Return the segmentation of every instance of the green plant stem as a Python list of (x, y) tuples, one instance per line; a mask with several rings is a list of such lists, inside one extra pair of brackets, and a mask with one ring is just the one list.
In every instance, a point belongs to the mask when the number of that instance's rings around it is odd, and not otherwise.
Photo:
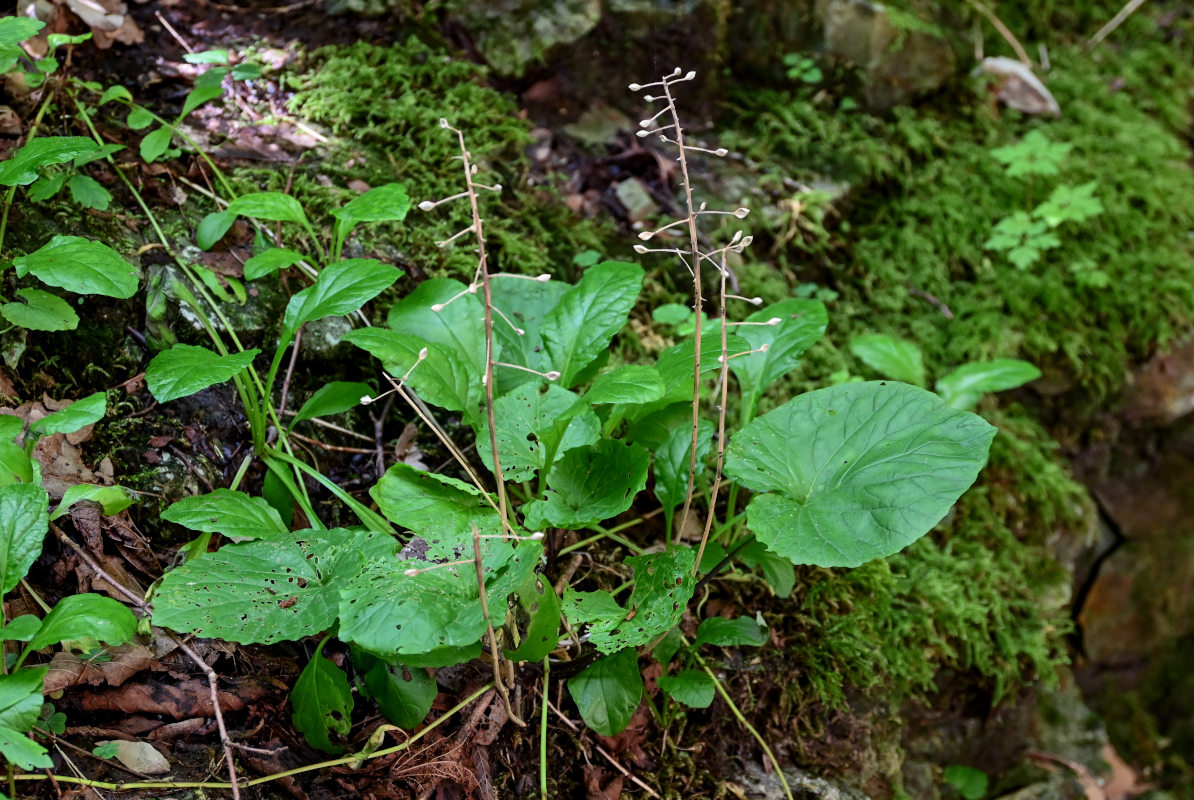
[[(331, 760), (303, 766), (239, 783), (240, 788), (262, 785), (287, 777), (378, 758), (407, 750), (422, 738), (493, 688), (493, 684), (486, 684), (480, 688), (425, 727), (400, 744), (368, 753), (358, 753)], [(228, 790), (234, 788), (230, 782), (146, 781), (117, 783), (67, 776), (54, 776), (47, 774), (23, 774), (15, 776), (15, 781), (42, 781), (51, 780), (110, 791), (191, 789)]]
[(569, 553), (600, 540), (606, 538), (610, 539), (622, 545), (637, 555), (644, 553), (642, 548), (617, 534), (603, 529), (599, 526), (594, 525), (588, 526), (590, 530), (596, 530), (597, 534), (575, 543), (561, 550), (557, 555), (562, 556)]
[(753, 736), (771, 762), (773, 768), (782, 785), (786, 797), (790, 800), (794, 800), (793, 794), (784, 774), (773, 752), (765, 740), (758, 731), (746, 718), (715, 675), (699, 654), (694, 654), (695, 659), (713, 681), (716, 689), (741, 725)]
[(540, 762), (539, 767), (540, 790), (542, 800), (548, 800), (547, 761), (548, 700), (550, 671), (550, 661), (548, 657), (543, 658), (542, 702), (541, 709), (539, 751)]
[[(266, 465), (278, 473), (277, 464), (270, 465), (274, 459), (282, 461), (316, 480), (350, 508), (366, 526), (375, 531), (393, 536), (393, 531), (387, 520), (358, 501), (319, 471), (292, 455), (278, 451), (273, 451), (266, 458)], [(300, 505), (318, 527), (324, 527), (315, 515), (308, 500), (304, 506), (300, 501)]]
[[(46, 95), (29, 127), (25, 140), (26, 145), (36, 137), (37, 131), (50, 105), (50, 101), (56, 93), (46, 90)], [(3, 246), (6, 233), (9, 212), (14, 200), (17, 186), (8, 187), (5, 197), (3, 210), (0, 214), (0, 253), (3, 253)]]

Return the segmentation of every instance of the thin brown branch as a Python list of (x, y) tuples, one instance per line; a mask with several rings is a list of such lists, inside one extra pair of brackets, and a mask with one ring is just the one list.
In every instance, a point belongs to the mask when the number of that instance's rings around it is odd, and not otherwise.
[(487, 632), (495, 687), (502, 699), (508, 718), (517, 725), (525, 728), (526, 724), (514, 711), (510, 702), (508, 689), (501, 674), (499, 649), (488, 603), (479, 533), (475, 523), (472, 528), (474, 559), (480, 603), (487, 626)]

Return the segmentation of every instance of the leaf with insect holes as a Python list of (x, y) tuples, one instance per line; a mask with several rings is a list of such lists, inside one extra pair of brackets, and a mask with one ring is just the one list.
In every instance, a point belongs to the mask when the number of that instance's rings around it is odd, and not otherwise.
[(38, 631), (29, 643), (28, 650), (39, 650), (69, 640), (92, 638), (110, 645), (120, 645), (136, 636), (137, 618), (126, 606), (111, 598), (93, 593), (86, 593), (67, 596), (58, 602), (42, 621)]
[(0, 313), (9, 323), (31, 330), (52, 331), (75, 330), (80, 318), (67, 302), (61, 298), (43, 290), (24, 288), (16, 292), (25, 302), (9, 302), (0, 307)]
[[(437, 344), (449, 350), (471, 373), (475, 382), (485, 374), (485, 334), (483, 305), (474, 293), (468, 292), (465, 285), (453, 279), (432, 279), (423, 282), (409, 295), (392, 306), (389, 312), (387, 323), (390, 328), (402, 334), (415, 335), (429, 343)], [(506, 324), (502, 319), (494, 318), (495, 329)], [(495, 337), (495, 360), (500, 360), (496, 345), (500, 341)]]
[(748, 505), (748, 528), (770, 549), (797, 564), (854, 567), (873, 559), (893, 555), (921, 537), (942, 519), (959, 496), (973, 483), (985, 462), (995, 428), (973, 414), (949, 408), (937, 396), (909, 384), (864, 381), (805, 393), (744, 426), (731, 440), (724, 471), (746, 488), (759, 492)]
[(137, 290), (139, 284), (136, 268), (108, 246), (98, 242), (75, 236), (57, 235), (35, 252), (12, 259), (18, 277), (32, 274), (47, 284), (67, 289), (77, 294), (95, 294), (122, 299), (130, 298)]
[(560, 385), (569, 388), (576, 384), (584, 369), (607, 351), (612, 339), (625, 325), (641, 289), (644, 272), (639, 265), (621, 262), (602, 262), (587, 269), (579, 282), (562, 295), (558, 303), (544, 319), (540, 327), (551, 369), (561, 373)]
[(382, 514), (396, 524), (409, 529), (426, 539), (441, 536), (460, 536), (471, 532), (473, 526), (486, 533), (500, 530), (500, 521), (495, 510), (484, 500), (479, 490), (470, 484), (444, 475), (422, 471), (403, 463), (397, 463), (389, 468), (369, 492)]
[[(409, 373), (406, 382), (427, 402), (445, 409), (463, 413), (467, 422), (477, 417), (481, 395), (479, 381), (451, 349), (438, 344), (430, 343), (415, 335), (377, 328), (363, 328), (348, 332), (342, 339), (370, 353), (381, 361), (384, 368), (398, 380)], [(426, 357), (420, 360), (419, 353), (426, 349)]]
[(365, 560), (388, 558), (393, 564), (397, 543), (392, 537), (358, 529), (295, 532), (289, 541), (263, 539), (224, 546), (220, 550), (194, 558), (167, 573), (155, 593), (153, 623), (171, 630), (246, 644), (295, 640), (327, 630), (337, 618), (341, 587), (360, 571)]
[(275, 247), (271, 247), (246, 260), (244, 264), (244, 276), (246, 280), (256, 280), (273, 274), (280, 270), (297, 264), (303, 260), (303, 255), (290, 249)]
[(347, 736), (352, 726), (351, 714), (354, 704), (351, 690), (345, 672), (333, 662), (317, 652), (308, 662), (296, 681), (290, 697), (294, 710), (291, 719), (296, 729), (300, 731), (310, 745), (330, 754), (343, 753), (344, 747), (332, 743), (329, 734), (334, 733), (342, 737)]
[(556, 462), (548, 478), (548, 489), (543, 500), (530, 501), (523, 508), (528, 528), (538, 530), (551, 526), (574, 529), (615, 517), (629, 508), (637, 494), (645, 487), (649, 457), (648, 451), (637, 445), (602, 439), (593, 445), (571, 449)]
[[(439, 648), (473, 646), (486, 631), (486, 623), (479, 598), (471, 537), (460, 537), (461, 548), (457, 558), (465, 563), (441, 567), (425, 561), (373, 561), (341, 587), (339, 638), (383, 657), (428, 653)], [(518, 589), (533, 572), (543, 552), (542, 546), (536, 541), (519, 541), (515, 547), (500, 539), (482, 539), (482, 559), (488, 604), (491, 609), (504, 609), (509, 595)]]
[(45, 537), (49, 529), (48, 506), (48, 495), (41, 486), (29, 484), (11, 484), (0, 487), (0, 595), (6, 594), (18, 584), (41, 553)]
[(332, 381), (322, 386), (302, 405), (292, 421), (291, 426), (303, 420), (332, 416), (348, 411), (360, 405), (362, 397), (371, 396), (374, 392), (373, 388), (367, 384), (356, 382)]
[[(683, 502), (687, 491), (692, 441), (691, 425), (682, 425), (671, 429), (654, 455), (654, 493), (662, 505), (667, 526), (670, 531), (675, 508)], [(714, 428), (712, 421), (702, 419), (698, 425), (696, 471), (696, 477), (704, 473), (704, 459), (712, 447)]]
[(923, 387), (925, 383), (925, 371), (921, 349), (915, 343), (884, 334), (864, 334), (853, 338), (850, 343), (850, 350), (857, 357), (883, 377)]
[(1041, 377), (1041, 371), (1029, 362), (1016, 359), (996, 359), (989, 361), (967, 363), (937, 381), (935, 389), (949, 406), (961, 410), (968, 410), (978, 403), (985, 394), (1017, 388)]
[(423, 722), (430, 710), (438, 691), (435, 679), (431, 677), (425, 668), (410, 667), (398, 662), (391, 663), (354, 647), (349, 652), (359, 675), (363, 675), (363, 694), (373, 699), (387, 719), (393, 724), (407, 730), (413, 729)]
[(98, 146), (92, 139), (83, 137), (37, 137), (28, 142), (0, 164), (0, 186), (18, 186), (32, 184), (38, 177), (38, 169), (44, 166), (68, 162), (78, 156), (94, 151)]
[[(498, 422), (496, 439), (504, 476), (507, 481), (521, 482), (529, 480), (535, 472), (544, 469), (549, 452), (554, 452), (553, 464), (570, 450), (595, 443), (600, 437), (600, 421), (590, 407), (575, 394), (554, 384), (549, 384), (541, 394), (537, 383), (526, 383), (494, 401), (494, 416)], [(477, 430), (477, 449), (483, 463), (493, 471), (492, 449), (490, 445), (488, 421), (483, 418)]]
[(146, 371), (146, 382), (151, 393), (160, 404), (193, 394), (208, 387), (231, 379), (249, 367), (260, 350), (256, 349), (224, 355), (219, 355), (205, 348), (180, 343), (175, 345), (169, 350), (158, 353), (149, 364)]
[(542, 576), (532, 573), (518, 592), (520, 606), (530, 618), (519, 647), (506, 651), (506, 657), (513, 662), (540, 661), (557, 648), (560, 623), (560, 603), (553, 586)]
[(31, 432), (37, 435), (51, 435), (59, 433), (69, 434), (77, 432), (103, 418), (106, 412), (106, 396), (104, 392), (96, 392), (32, 423), (30, 427)]
[(680, 672), (673, 676), (665, 675), (658, 678), (658, 686), (669, 696), (685, 706), (692, 708), (707, 708), (712, 702), (716, 693), (716, 689), (713, 679), (706, 673), (700, 670), (688, 669)]
[(591, 405), (620, 403), (625, 404), (640, 404), (654, 402), (664, 395), (664, 385), (658, 371), (652, 367), (640, 365), (626, 365), (597, 376), (584, 398)]
[(243, 492), (221, 488), (206, 494), (185, 497), (172, 504), (161, 513), (161, 519), (178, 524), (196, 532), (217, 533), (240, 539), (279, 539), (286, 540), (292, 538), (289, 530), (276, 510), (263, 498), (250, 496)]
[(614, 654), (600, 658), (580, 673), (567, 681), (568, 689), (585, 724), (600, 736), (615, 736), (627, 727), (641, 700), (643, 688), (642, 676), (638, 668), (636, 651), (631, 647)]
[[(496, 340), (501, 344), (502, 360), (544, 373), (553, 369), (547, 361), (540, 328), (543, 319), (558, 303), (560, 298), (569, 287), (564, 282), (532, 280), (505, 274), (494, 276), (491, 286), (494, 307), (505, 315), (522, 333), (500, 318), (495, 320), (494, 333)], [(495, 374), (495, 390), (500, 396), (523, 383), (543, 380), (536, 375), (520, 370), (498, 368)]]
[(824, 335), (828, 322), (827, 312), (822, 302), (806, 299), (789, 299), (769, 306), (748, 316), (745, 323), (764, 323), (774, 319), (780, 320), (778, 324), (747, 324), (734, 327), (735, 333), (747, 342), (749, 350), (759, 350), (766, 345), (768, 350), (731, 358), (729, 365), (741, 387), (745, 402), (753, 409), (766, 388), (797, 367), (804, 352)]
[(284, 326), (287, 331), (294, 332), (303, 324), (327, 317), (350, 314), (388, 288), (403, 274), (401, 270), (373, 259), (347, 259), (329, 265), (323, 269), (315, 283), (294, 295), (288, 303), (284, 317)]

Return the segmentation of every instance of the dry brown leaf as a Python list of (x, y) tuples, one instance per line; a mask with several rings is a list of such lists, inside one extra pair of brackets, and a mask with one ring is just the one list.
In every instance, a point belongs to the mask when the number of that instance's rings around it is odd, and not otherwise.
[[(88, 692), (81, 697), (80, 706), (84, 711), (116, 711), (124, 713), (160, 714), (177, 719), (213, 715), (213, 709), (210, 691), (205, 680), (187, 680), (173, 685), (154, 679), (144, 682), (101, 691)], [(273, 692), (284, 692), (286, 687), (268, 678), (226, 681), (234, 686), (229, 690), (219, 692), (218, 697), (223, 712), (243, 710), (248, 703), (260, 700)]]
[(99, 663), (81, 660), (71, 652), (65, 651), (56, 652), (51, 660), (45, 680), (45, 693), (57, 692), (79, 684), (97, 686), (105, 683), (109, 686), (119, 687), (140, 671), (148, 669), (155, 663), (154, 651), (145, 645), (133, 644), (109, 648), (110, 661)]

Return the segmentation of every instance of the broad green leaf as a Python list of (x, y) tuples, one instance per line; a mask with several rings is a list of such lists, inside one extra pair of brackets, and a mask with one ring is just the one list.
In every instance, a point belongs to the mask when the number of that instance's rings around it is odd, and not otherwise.
[[(691, 401), (693, 394), (693, 379), (695, 359), (695, 338), (688, 338), (660, 353), (656, 366), (665, 387), (665, 395), (657, 402), (634, 409), (628, 416), (637, 420), (659, 408), (677, 402)], [(701, 374), (719, 371), (721, 366), (717, 360), (722, 346), (720, 329), (703, 328), (701, 340)], [(732, 334), (727, 336), (726, 346), (731, 354), (747, 352), (751, 349), (750, 344), (739, 336)]]
[(95, 150), (98, 146), (92, 139), (83, 137), (40, 137), (28, 142), (6, 160), (0, 163), (0, 185), (9, 186), (28, 185), (37, 179), (39, 167), (68, 162), (78, 156)]
[(9, 674), (0, 676), (0, 726), (24, 732), (30, 730), (38, 719), (43, 703), (42, 691), (48, 667), (40, 667), (19, 669)]
[(124, 144), (106, 143), (94, 151), (88, 154), (77, 156), (72, 163), (77, 168), (95, 161), (108, 159), (112, 155), (127, 148)]
[[(422, 283), (409, 295), (392, 306), (389, 312), (387, 324), (393, 330), (406, 335), (413, 334), (427, 342), (441, 345), (450, 351), (461, 364), (467, 367), (476, 381), (485, 374), (485, 352), (484, 307), (475, 294), (469, 292), (464, 284), (452, 279), (430, 279)], [(494, 330), (506, 324), (498, 318), (494, 320)]]
[(657, 306), (652, 310), (652, 320), (658, 324), (665, 325), (677, 326), (688, 320), (693, 314), (692, 309), (688, 306), (676, 303), (670, 303)]
[(906, 384), (864, 381), (805, 393), (743, 427), (731, 440), (725, 471), (742, 485), (759, 493), (748, 506), (748, 527), (768, 548), (798, 564), (851, 567), (901, 551), (936, 525), (979, 474), (996, 429), (977, 416), (949, 408), (936, 395)]
[(243, 62), (232, 67), (231, 74), (233, 79), (237, 81), (258, 79), (263, 75), (263, 71), (260, 65), (253, 63)]
[[(552, 370), (546, 359), (542, 337), (539, 330), (542, 320), (556, 305), (569, 286), (559, 281), (530, 279), (503, 273), (493, 276), (491, 290), (494, 307), (502, 312), (522, 333), (500, 319), (495, 320), (494, 334), (501, 347), (502, 360), (544, 373)], [(495, 376), (495, 388), (500, 395), (523, 383), (542, 380), (537, 376), (520, 370), (498, 369)]]
[(609, 616), (593, 621), (590, 631), (590, 642), (602, 653), (613, 653), (625, 647), (643, 646), (677, 625), (692, 595), (696, 581), (693, 569), (695, 562), (695, 551), (685, 546), (675, 546), (661, 553), (626, 558), (626, 563), (633, 568), (635, 584), (628, 605), (628, 612), (615, 617)]
[(198, 52), (183, 54), (183, 59), (186, 63), (193, 64), (211, 64), (224, 65), (229, 62), (229, 51), (225, 49), (215, 49)]
[(64, 185), (68, 176), (64, 173), (60, 172), (41, 176), (27, 188), (27, 199), (33, 202), (42, 202), (56, 195)]
[(31, 273), (44, 282), (80, 294), (95, 294), (124, 299), (136, 293), (139, 283), (136, 268), (108, 246), (98, 242), (75, 236), (57, 235), (33, 253), (12, 259), (19, 278)]
[(126, 119), (126, 125), (132, 130), (141, 130), (154, 123), (155, 118), (153, 114), (145, 108), (138, 106), (133, 106), (130, 111)]
[(142, 138), (139, 149), (140, 157), (147, 163), (152, 163), (166, 153), (170, 146), (174, 131), (170, 127), (163, 125), (147, 134)]
[(672, 629), (662, 637), (652, 650), (651, 653), (666, 670), (677, 652), (688, 646), (679, 628)]
[(68, 181), (68, 187), (73, 200), (84, 207), (104, 211), (108, 209), (112, 196), (105, 187), (91, 177), (84, 175), (75, 175)]
[(349, 314), (359, 309), (367, 302), (389, 287), (403, 274), (401, 270), (372, 259), (348, 259), (328, 265), (320, 274), (315, 283), (294, 295), (287, 305), (284, 320), (285, 329), (293, 333), (303, 324), (327, 317)]
[(295, 684), (290, 698), (294, 711), (291, 720), (310, 745), (327, 753), (336, 754), (343, 752), (344, 747), (332, 743), (329, 734), (333, 732), (342, 737), (347, 736), (351, 728), (351, 713), (354, 705), (351, 689), (344, 671), (319, 653), (315, 653), (303, 670)]
[(259, 192), (244, 195), (232, 201), (227, 208), (228, 213), (270, 221), (293, 222), (308, 226), (308, 220), (299, 202), (292, 196), (277, 192)]
[(658, 677), (658, 685), (665, 693), (683, 705), (693, 708), (707, 708), (712, 702), (716, 694), (716, 689), (713, 679), (705, 671), (689, 669), (672, 676), (666, 675)]
[(330, 629), (336, 618), (341, 588), (358, 573), (364, 560), (388, 558), (391, 564), (399, 563), (392, 557), (398, 546), (392, 537), (357, 530), (337, 529), (325, 531), (308, 531), (292, 534), (297, 541), (260, 540), (228, 545), (215, 552), (187, 562), (167, 573), (155, 593), (153, 623), (167, 629), (247, 644), (295, 640)]
[(653, 402), (663, 397), (664, 393), (663, 381), (657, 370), (651, 367), (638, 365), (626, 365), (597, 376), (584, 398), (587, 402), (594, 405), (615, 403), (638, 404)]
[(250, 496), (243, 492), (221, 488), (207, 494), (186, 497), (174, 503), (161, 513), (161, 519), (178, 524), (195, 531), (210, 533), (220, 533), (231, 538), (244, 539), (291, 539), (289, 529), (274, 508), (263, 498)]
[(69, 595), (59, 601), (44, 619), (37, 633), (29, 643), (28, 650), (38, 650), (68, 640), (92, 638), (110, 645), (118, 645), (130, 640), (136, 635), (137, 619), (129, 609), (114, 599), (93, 593)]
[[(759, 350), (766, 345), (767, 350), (733, 358), (728, 364), (738, 380), (745, 400), (753, 411), (765, 389), (798, 366), (803, 353), (823, 336), (828, 323), (828, 316), (824, 305), (818, 301), (803, 299), (789, 299), (769, 306), (748, 316), (744, 322), (751, 323), (734, 327), (736, 333), (749, 344), (749, 350)], [(772, 320), (780, 320), (777, 324), (762, 324)]]
[(529, 621), (524, 635), (518, 647), (512, 650), (506, 650), (507, 659), (515, 662), (528, 661), (539, 662), (557, 647), (561, 612), (559, 600), (552, 585), (538, 574), (532, 574), (519, 590), (519, 603), (524, 612), (529, 616)]
[(961, 410), (969, 410), (980, 401), (985, 394), (1017, 388), (1041, 377), (1041, 371), (1029, 362), (1015, 359), (997, 359), (989, 361), (965, 364), (936, 382), (936, 391), (949, 406)]
[(132, 102), (133, 99), (131, 94), (125, 86), (115, 85), (105, 89), (96, 105), (102, 106), (114, 100), (122, 100)]
[(146, 371), (147, 385), (156, 400), (163, 403), (193, 394), (213, 385), (229, 380), (250, 366), (254, 358), (260, 351), (256, 349), (225, 355), (219, 355), (205, 348), (183, 344), (176, 344), (169, 350), (161, 352), (153, 358)]
[[(6, 726), (0, 726), (0, 755), (17, 767), (24, 770), (45, 769), (52, 769), (54, 765), (52, 760), (45, 748), (20, 731)], [(40, 694), (38, 700), (40, 706)]]
[(18, 482), (28, 484), (34, 482), (34, 470), (33, 463), (30, 457), (22, 447), (7, 439), (0, 442), (0, 486), (6, 486)]
[[(600, 422), (591, 409), (575, 394), (554, 384), (548, 384), (544, 393), (540, 393), (538, 383), (526, 383), (494, 401), (494, 414), (497, 421), (497, 443), (505, 480), (520, 482), (528, 481), (535, 472), (543, 469), (549, 452), (554, 451), (554, 463), (568, 450), (595, 443), (600, 435)], [(477, 449), (483, 463), (492, 471), (493, 465), (487, 420), (482, 420), (477, 433)]]
[(407, 666), (413, 668), (438, 668), (466, 663), (480, 657), (482, 653), (482, 646), (480, 641), (476, 641), (472, 645), (435, 648), (422, 654), (408, 654), (403, 656), (403, 663)]
[(31, 432), (38, 435), (51, 435), (59, 433), (74, 433), (101, 420), (106, 412), (106, 393), (98, 392), (44, 417), (30, 425)]
[(116, 514), (133, 504), (134, 497), (122, 485), (104, 486), (85, 484), (76, 484), (69, 487), (64, 493), (61, 501), (51, 516), (51, 520), (56, 519), (65, 514), (76, 503), (87, 501), (94, 502), (100, 505), (104, 515), (108, 516)]
[(853, 354), (885, 378), (923, 387), (925, 383), (925, 372), (921, 349), (914, 343), (883, 334), (865, 334), (853, 338), (850, 343), (850, 349)]
[(295, 416), (291, 424), (304, 420), (320, 417), (332, 416), (352, 409), (360, 405), (363, 398), (373, 395), (373, 388), (367, 384), (356, 382), (333, 381), (322, 386), (304, 403)]
[(629, 508), (637, 494), (645, 487), (649, 457), (648, 452), (640, 446), (611, 440), (602, 440), (593, 445), (569, 450), (554, 466), (548, 480), (548, 489), (543, 500), (535, 500), (525, 505), (526, 524), (530, 529), (539, 530), (552, 526), (574, 529), (615, 517)]
[(964, 800), (982, 800), (987, 796), (989, 785), (989, 777), (986, 772), (975, 768), (963, 765), (952, 765), (945, 768), (942, 776), (947, 784), (957, 790)]
[(631, 647), (614, 654), (600, 658), (582, 672), (567, 681), (568, 689), (586, 725), (601, 736), (613, 736), (624, 730), (629, 723), (641, 700), (643, 686), (642, 677), (638, 667), (636, 651)]
[(209, 213), (201, 220), (196, 230), (196, 243), (203, 250), (208, 250), (222, 239), (235, 222), (237, 215), (233, 212), (226, 210)]
[[(472, 647), (486, 631), (486, 623), (480, 604), (474, 563), (470, 562), (452, 567), (439, 567), (427, 561), (389, 561), (372, 561), (341, 589), (339, 639), (356, 644), (369, 652), (386, 657), (424, 654), (443, 647)], [(483, 539), (482, 559), (488, 600), (490, 609), (504, 609), (509, 595), (523, 585), (532, 573), (542, 554), (542, 545), (533, 541), (521, 541), (515, 547), (500, 539)], [(471, 535), (456, 557), (467, 560), (472, 552)], [(405, 574), (411, 569), (418, 570), (416, 574)]]
[(583, 370), (607, 350), (613, 338), (625, 324), (641, 289), (643, 270), (638, 265), (620, 262), (604, 262), (588, 268), (578, 284), (566, 292), (542, 321), (540, 328), (551, 368), (561, 373), (560, 384), (567, 389), (576, 384)]
[(580, 591), (567, 587), (561, 601), (561, 610), (572, 625), (590, 624), (603, 619), (622, 619), (629, 613), (605, 590)]
[(26, 574), (33, 563), (41, 553), (44, 539), (48, 531), (48, 495), (40, 486), (31, 484), (12, 484), (0, 487), (0, 595), (8, 594)]
[(390, 467), (369, 493), (384, 516), (396, 524), (409, 529), (429, 541), (441, 536), (460, 536), (470, 533), (474, 525), (482, 532), (500, 531), (500, 521), (496, 512), (483, 498), (479, 490), (470, 484), (444, 475), (422, 471), (401, 462)]
[(404, 184), (392, 183), (373, 188), (353, 199), (341, 208), (331, 211), (336, 220), (333, 229), (334, 245), (333, 252), (338, 253), (348, 235), (356, 225), (363, 222), (402, 221), (412, 205)]
[(295, 265), (305, 258), (299, 253), (289, 249), (276, 247), (271, 247), (257, 255), (251, 257), (244, 263), (244, 276), (246, 280), (256, 280), (273, 274), (280, 270)]
[[(376, 328), (363, 328), (348, 332), (342, 339), (369, 352), (381, 361), (384, 368), (397, 378), (407, 375), (406, 381), (427, 402), (450, 411), (462, 412), (468, 420), (476, 417), (481, 396), (479, 382), (470, 370), (449, 348), (428, 342), (414, 335)], [(426, 356), (420, 360), (420, 353), (426, 349)]]
[(727, 619), (720, 617), (712, 617), (704, 620), (698, 628), (696, 637), (691, 646), (695, 649), (703, 644), (731, 647), (736, 646), (751, 646), (758, 647), (767, 643), (769, 637), (768, 630), (751, 617), (743, 616), (734, 619)]
[(25, 302), (9, 302), (0, 307), (0, 313), (12, 324), (32, 330), (52, 331), (75, 330), (80, 318), (67, 302), (54, 294), (39, 289), (23, 288), (16, 292)]
[(37, 617), (31, 614), (26, 614), (9, 621), (0, 631), (0, 641), (15, 641), (28, 642), (37, 633), (42, 621)]
[(0, 47), (16, 45), (25, 40), (35, 35), (45, 26), (44, 22), (29, 17), (19, 16), (0, 17)]
[(178, 118), (178, 122), (201, 105), (224, 94), (223, 88), (219, 85), (217, 80), (216, 85), (204, 86), (197, 85), (187, 96)]
[(415, 728), (424, 721), (438, 693), (436, 682), (429, 674), (425, 668), (409, 667), (401, 663), (391, 663), (356, 648), (352, 648), (353, 662), (362, 673), (366, 695), (374, 700), (388, 720), (393, 724), (408, 730)]
[[(675, 508), (683, 503), (687, 491), (692, 441), (692, 425), (683, 425), (671, 429), (663, 443), (655, 452), (654, 471), (654, 493), (662, 505), (668, 530), (671, 530)], [(696, 471), (696, 476), (700, 476), (705, 468), (704, 459), (712, 447), (714, 427), (710, 420), (701, 420), (698, 425)]]
[(0, 442), (11, 442), (24, 431), (25, 421), (14, 414), (6, 414), (0, 413)]
[(745, 566), (760, 568), (767, 583), (775, 595), (782, 598), (790, 596), (795, 586), (795, 575), (792, 562), (785, 558), (767, 549), (765, 545), (756, 540), (742, 548), (738, 554), (738, 558)]

